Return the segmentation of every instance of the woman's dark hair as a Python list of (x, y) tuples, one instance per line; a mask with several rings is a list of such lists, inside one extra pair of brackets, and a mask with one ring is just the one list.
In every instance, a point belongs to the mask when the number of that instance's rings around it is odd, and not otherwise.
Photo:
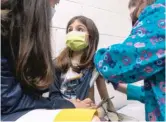
[(50, 38), (50, 7), (48, 1), (49, 0), (1, 0), (1, 27), (2, 34), (1, 32), (2, 41), (6, 41), (9, 42), (10, 47), (9, 45), (11, 51), (14, 68), (15, 74), (21, 85), (24, 89), (25, 91), (27, 90), (32, 92), (33, 90), (38, 91), (40, 91), (48, 88), (51, 83), (52, 83), (53, 79), (53, 65), (51, 57)]
[(70, 25), (77, 20), (79, 21), (86, 26), (89, 34), (89, 44), (88, 48), (85, 49), (81, 58), (80, 63), (78, 66), (73, 66), (71, 63), (71, 59), (73, 51), (70, 48), (66, 47), (55, 60), (55, 64), (57, 69), (58, 69), (62, 72), (66, 72), (70, 66), (73, 70), (77, 72), (79, 72), (83, 69), (88, 68), (93, 68), (93, 57), (97, 49), (98, 44), (99, 40), (99, 33), (97, 28), (94, 22), (90, 19), (84, 16), (77, 16), (73, 18), (68, 22), (66, 30), (66, 34), (67, 33), (69, 32), (67, 31)]
[[(141, 8), (143, 11), (144, 7), (145, 7), (154, 3), (156, 0), (146, 0), (146, 3), (144, 2), (145, 0), (130, 0), (128, 6), (129, 9), (133, 7), (135, 7), (135, 9), (131, 15), (132, 23), (133, 27), (134, 25), (138, 19), (138, 15), (137, 17), (139, 11), (140, 11)], [(145, 4), (145, 6), (141, 6), (144, 4)]]

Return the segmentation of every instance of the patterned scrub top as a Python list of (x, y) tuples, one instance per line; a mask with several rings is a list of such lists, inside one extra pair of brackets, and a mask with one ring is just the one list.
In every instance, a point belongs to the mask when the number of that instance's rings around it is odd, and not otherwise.
[(144, 87), (134, 85), (128, 84), (127, 87), (127, 91), (126, 89), (127, 95), (127, 99), (130, 100), (137, 100), (143, 103), (145, 102), (145, 96)]
[[(144, 79), (144, 86), (142, 89), (141, 87), (137, 90), (143, 90), (139, 92), (145, 93), (144, 94), (142, 99), (145, 104), (146, 118), (147, 121), (162, 121), (166, 120), (165, 117), (165, 94), (166, 90), (165, 83), (165, 20), (165, 0), (158, 0), (153, 4), (146, 7), (141, 13), (136, 23), (132, 29), (131, 33), (125, 41), (121, 44), (116, 44), (106, 48), (99, 49), (96, 53), (94, 58), (94, 62), (97, 69), (102, 76), (109, 81), (116, 83), (132, 83)], [(136, 100), (137, 99), (141, 100), (141, 98), (137, 98), (141, 95), (138, 92)]]

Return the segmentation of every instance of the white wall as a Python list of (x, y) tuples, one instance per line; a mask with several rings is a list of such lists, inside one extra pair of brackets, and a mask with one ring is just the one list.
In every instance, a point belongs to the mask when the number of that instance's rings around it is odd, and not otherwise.
[(68, 22), (71, 18), (77, 15), (83, 15), (88, 17), (92, 19), (98, 27), (100, 35), (99, 48), (109, 46), (109, 45), (122, 42), (129, 33), (130, 32), (131, 24), (130, 20), (127, 5), (128, 7), (128, 1), (130, 0), (61, 0), (59, 5), (57, 7), (56, 12), (52, 20), (51, 30), (52, 32), (52, 43), (53, 57), (55, 57), (65, 46), (65, 29)]

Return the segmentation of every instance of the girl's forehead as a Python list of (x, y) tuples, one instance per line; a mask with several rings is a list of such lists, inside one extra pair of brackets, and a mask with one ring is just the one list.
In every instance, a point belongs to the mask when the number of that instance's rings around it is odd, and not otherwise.
[(69, 27), (72, 26), (82, 26), (87, 27), (79, 20), (75, 20), (74, 22), (69, 25)]

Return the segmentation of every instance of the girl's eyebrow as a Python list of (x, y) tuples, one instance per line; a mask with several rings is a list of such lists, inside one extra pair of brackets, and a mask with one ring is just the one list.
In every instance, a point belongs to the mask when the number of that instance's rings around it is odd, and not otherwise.
[(86, 26), (82, 25), (78, 25), (78, 27), (81, 27), (86, 28)]

